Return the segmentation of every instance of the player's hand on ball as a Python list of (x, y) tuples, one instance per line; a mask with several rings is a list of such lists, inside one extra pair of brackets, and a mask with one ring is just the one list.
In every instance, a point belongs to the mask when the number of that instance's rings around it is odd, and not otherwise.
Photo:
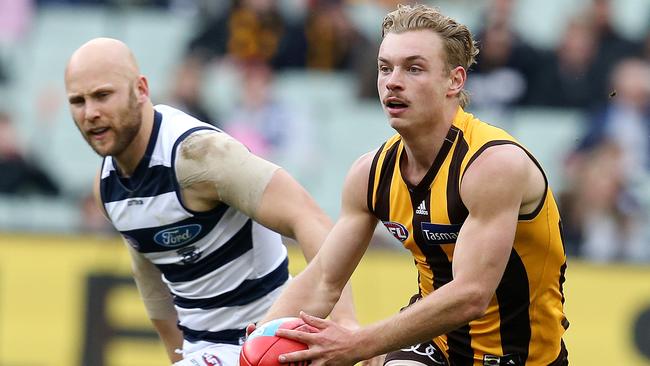
[(299, 330), (278, 329), (276, 333), (277, 336), (293, 340), (300, 343), (306, 344), (310, 348), (295, 352), (283, 354), (279, 358), (280, 363), (299, 363), (311, 361), (311, 366), (325, 366), (352, 365), (361, 360), (357, 353), (360, 350), (356, 343), (353, 330), (347, 329), (329, 320), (314, 317), (301, 312), (300, 317), (306, 324), (316, 329), (318, 332), (307, 332)]

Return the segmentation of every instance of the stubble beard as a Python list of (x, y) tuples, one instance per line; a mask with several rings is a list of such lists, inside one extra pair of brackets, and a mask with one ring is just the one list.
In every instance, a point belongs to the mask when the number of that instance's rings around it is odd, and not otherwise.
[(113, 156), (118, 156), (121, 154), (128, 148), (135, 138), (140, 130), (142, 118), (142, 112), (138, 105), (134, 94), (130, 93), (128, 107), (116, 116), (116, 121), (122, 121), (119, 131), (113, 128), (113, 131), (115, 135), (113, 145), (107, 149), (96, 145), (90, 138), (88, 141), (91, 147), (96, 153), (102, 157)]

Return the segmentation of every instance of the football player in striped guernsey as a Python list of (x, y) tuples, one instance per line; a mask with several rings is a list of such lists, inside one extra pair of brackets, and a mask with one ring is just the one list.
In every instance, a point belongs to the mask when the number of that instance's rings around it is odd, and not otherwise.
[[(104, 159), (93, 187), (98, 203), (110, 221), (124, 238), (132, 258), (135, 279), (147, 311), (166, 348), (171, 361), (181, 365), (237, 365), (246, 325), (259, 320), (268, 309), (289, 279), (287, 249), (282, 243), (280, 234), (296, 239), (308, 261), (312, 258), (331, 227), (331, 222), (306, 191), (283, 169), (250, 153), (242, 144), (217, 129), (169, 106), (151, 104), (147, 79), (141, 75), (133, 54), (122, 41), (99, 37), (84, 44), (72, 54), (65, 70), (65, 86), (72, 116), (85, 141)], [(357, 326), (350, 296), (340, 304), (336, 320), (347, 326)]]
[[(563, 285), (566, 266), (558, 209), (542, 168), (531, 154), (506, 132), (481, 121), (464, 110), (468, 100), (463, 87), (478, 50), (468, 28), (429, 6), (399, 6), (384, 18), (381, 44), (378, 56), (378, 90), (384, 111), (396, 133), (377, 150), (360, 157), (352, 166), (344, 183), (341, 215), (314, 260), (286, 289), (264, 319), (301, 314), (306, 323), (320, 329), (317, 333), (282, 330), (276, 334), (307, 343), (310, 349), (280, 356), (282, 362), (312, 361), (311, 365), (352, 365), (357, 361), (388, 352), (385, 365), (519, 366), (568, 365), (567, 352), (561, 338), (568, 324), (563, 311)], [(322, 318), (328, 314), (364, 252), (377, 222), (382, 223), (412, 253), (418, 273), (419, 292), (407, 308), (392, 317), (355, 330), (348, 330)]]

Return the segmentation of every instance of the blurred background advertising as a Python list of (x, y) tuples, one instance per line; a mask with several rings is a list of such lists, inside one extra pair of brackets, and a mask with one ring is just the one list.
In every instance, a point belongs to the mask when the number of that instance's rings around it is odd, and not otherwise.
[[(288, 169), (334, 219), (338, 215), (342, 182), (350, 165), (359, 155), (376, 148), (392, 133), (376, 96), (376, 60), (382, 17), (403, 0), (0, 0), (0, 366), (142, 366), (167, 364), (165, 352), (147, 318), (131, 277), (127, 250), (92, 200), (91, 185), (102, 160), (81, 139), (68, 110), (62, 74), (70, 53), (85, 42), (99, 35), (121, 39), (133, 49), (142, 73), (148, 77), (154, 104), (170, 104), (233, 135), (257, 154)], [(442, 0), (425, 2), (468, 25), (479, 41), (481, 52), (466, 85), (472, 99), (469, 110), (486, 122), (506, 128), (541, 161), (561, 208), (568, 261), (565, 310), (571, 325), (565, 336), (572, 365), (650, 365), (650, 0)], [(416, 291), (417, 274), (407, 251), (381, 228), (352, 280), (360, 319), (364, 325), (397, 312)], [(305, 265), (297, 249), (290, 245), (291, 271), (295, 274)]]

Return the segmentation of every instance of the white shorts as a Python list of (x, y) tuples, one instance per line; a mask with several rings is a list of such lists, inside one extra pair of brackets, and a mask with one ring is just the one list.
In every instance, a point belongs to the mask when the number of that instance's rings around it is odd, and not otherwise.
[(216, 344), (200, 349), (191, 353), (185, 354), (183, 360), (174, 363), (173, 366), (238, 366), (241, 347), (242, 346), (226, 344)]

